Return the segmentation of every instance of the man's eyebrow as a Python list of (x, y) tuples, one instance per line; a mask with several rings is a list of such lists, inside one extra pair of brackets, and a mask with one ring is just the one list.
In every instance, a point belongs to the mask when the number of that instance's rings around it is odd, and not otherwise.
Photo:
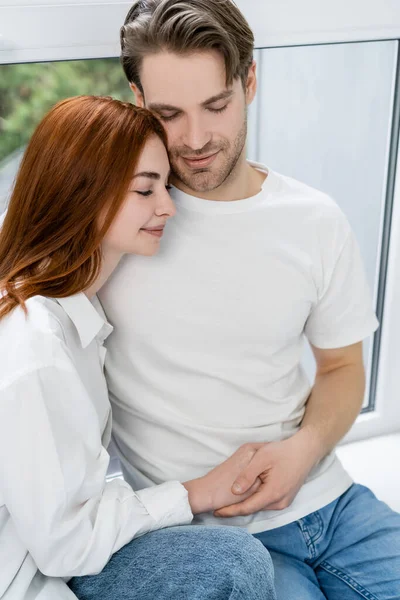
[(166, 111), (170, 111), (179, 112), (182, 110), (179, 108), (171, 105), (160, 103), (150, 103), (147, 108), (149, 108), (149, 109), (157, 112), (165, 110)]
[(231, 98), (233, 95), (233, 90), (226, 90), (221, 93), (214, 96), (208, 99), (202, 103), (202, 106), (206, 106), (213, 103), (223, 100)]
[[(201, 106), (206, 107), (209, 105), (221, 100), (228, 99), (234, 94), (233, 90), (225, 90), (219, 94), (215, 95), (201, 103)], [(180, 108), (172, 105), (161, 103), (150, 103), (148, 106), (149, 109), (156, 112), (165, 111), (176, 112), (180, 112), (183, 110)]]

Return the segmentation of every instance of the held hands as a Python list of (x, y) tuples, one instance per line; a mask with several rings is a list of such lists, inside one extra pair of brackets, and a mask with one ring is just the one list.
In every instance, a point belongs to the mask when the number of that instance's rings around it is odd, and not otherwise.
[(225, 506), (229, 506), (243, 501), (250, 497), (261, 485), (261, 481), (256, 476), (243, 494), (233, 493), (232, 489), (232, 484), (239, 475), (248, 465), (257, 452), (264, 444), (247, 444), (242, 446), (229, 458), (202, 477), (183, 483), (184, 487), (188, 490), (189, 500), (193, 514), (214, 511)]
[[(236, 479), (231, 489), (238, 497), (251, 491), (250, 496), (245, 500), (228, 505), (221, 509), (215, 511), (214, 515), (220, 517), (231, 517), (241, 515), (249, 515), (262, 510), (281, 510), (287, 508), (291, 504), (312, 468), (317, 463), (320, 449), (313, 444), (305, 431), (300, 430), (299, 432), (287, 440), (262, 444), (246, 444), (240, 447), (237, 452), (243, 449), (249, 453), (253, 452), (253, 456), (248, 464)], [(256, 482), (260, 482), (256, 489), (252, 489)]]

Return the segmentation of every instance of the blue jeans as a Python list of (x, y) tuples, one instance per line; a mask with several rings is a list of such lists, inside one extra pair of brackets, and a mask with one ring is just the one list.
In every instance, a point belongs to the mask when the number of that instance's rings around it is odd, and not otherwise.
[(75, 577), (68, 582), (70, 587), (79, 600), (261, 600), (276, 600), (273, 581), (273, 568), (269, 554), (260, 542), (243, 530), (232, 527), (181, 526), (168, 528), (149, 533), (132, 541), (112, 556), (109, 562), (99, 575)]
[(376, 498), (368, 488), (355, 484), (338, 499), (320, 510), (286, 526), (255, 535), (271, 553), (275, 572), (275, 584), (278, 600), (400, 600), (400, 516)]

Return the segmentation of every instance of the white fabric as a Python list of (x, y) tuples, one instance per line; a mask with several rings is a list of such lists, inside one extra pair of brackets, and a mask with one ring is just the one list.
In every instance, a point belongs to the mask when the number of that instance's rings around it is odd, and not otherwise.
[[(113, 411), (115, 440), (121, 454), (126, 479), (138, 487), (172, 479), (182, 480), (202, 475), (228, 457), (243, 443), (279, 440), (291, 436), (298, 428), (311, 387), (300, 364), (304, 331), (312, 343), (323, 348), (335, 348), (359, 342), (377, 328), (358, 249), (346, 218), (335, 203), (324, 194), (294, 180), (270, 171), (259, 194), (251, 198), (229, 202), (207, 201), (173, 190), (178, 213), (167, 225), (160, 252), (156, 257), (126, 257), (100, 294), (100, 299), (115, 332), (107, 342), (108, 350), (106, 368)], [(318, 464), (288, 510), (264, 511), (255, 515), (224, 520), (208, 515), (197, 516), (194, 522), (242, 525), (255, 532), (284, 525), (322, 507), (335, 499), (351, 485), (351, 479), (333, 453)]]
[(73, 576), (99, 573), (103, 569), (112, 554), (136, 536), (161, 527), (189, 523), (192, 517), (185, 488), (176, 481), (135, 493), (121, 478), (105, 483), (109, 457), (106, 449), (110, 441), (111, 413), (103, 370), (105, 352), (103, 341), (112, 331), (96, 298), (91, 303), (83, 293), (57, 301), (38, 296), (27, 301), (28, 317), (18, 308), (0, 322), (0, 598), (7, 600), (65, 600), (75, 598), (64, 581)]

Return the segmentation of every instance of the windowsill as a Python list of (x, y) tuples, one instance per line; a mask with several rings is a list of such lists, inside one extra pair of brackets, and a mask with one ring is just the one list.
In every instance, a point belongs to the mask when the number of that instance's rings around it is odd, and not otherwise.
[(356, 482), (368, 486), (380, 500), (384, 501), (393, 509), (400, 512), (400, 490), (398, 478), (398, 473), (400, 454), (400, 433), (386, 435), (346, 444), (338, 447), (337, 453), (345, 468)]

